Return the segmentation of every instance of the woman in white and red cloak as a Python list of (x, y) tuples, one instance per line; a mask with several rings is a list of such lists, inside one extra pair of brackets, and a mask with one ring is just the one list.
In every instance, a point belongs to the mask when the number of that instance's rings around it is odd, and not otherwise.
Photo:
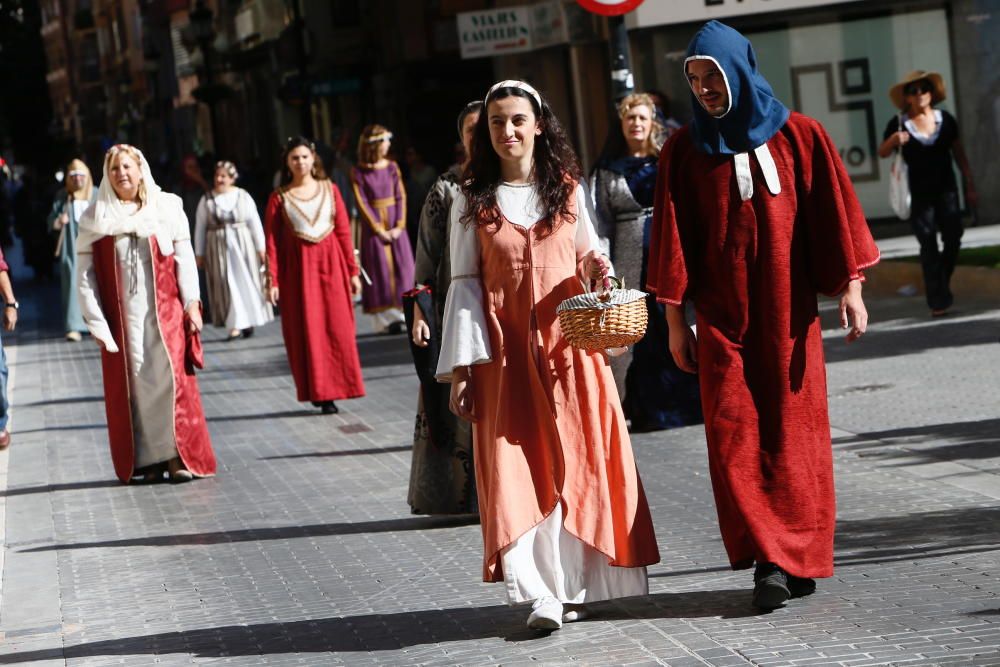
[(126, 484), (137, 474), (146, 482), (160, 481), (166, 469), (173, 483), (216, 474), (216, 465), (193, 367), (201, 367), (201, 305), (198, 278), (188, 225), (179, 197), (160, 191), (140, 150), (120, 143), (107, 152), (96, 202), (85, 213), (80, 223), (76, 277), (84, 322), (101, 348), (105, 403), (112, 459), (117, 477)]

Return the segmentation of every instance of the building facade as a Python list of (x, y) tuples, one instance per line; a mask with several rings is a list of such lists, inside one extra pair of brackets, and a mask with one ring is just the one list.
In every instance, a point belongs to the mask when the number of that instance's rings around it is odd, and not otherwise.
[[(503, 78), (527, 79), (545, 95), (575, 142), (585, 168), (592, 166), (608, 133), (617, 129), (612, 107), (606, 19), (587, 13), (573, 0), (42, 0), (44, 41), (49, 62), (48, 84), (59, 131), (93, 158), (113, 141), (139, 142), (163, 169), (172, 169), (186, 153), (231, 158), (253, 182), (257, 195), (270, 188), (285, 138), (302, 133), (322, 142), (328, 159), (352, 160), (361, 127), (376, 121), (395, 132), (396, 156), (411, 144), (441, 171), (454, 159), (456, 136), (453, 119), (466, 102), (483, 97), (490, 83)], [(886, 89), (911, 69), (937, 70), (946, 78), (949, 96), (942, 106), (958, 117), (979, 189), (984, 222), (998, 218), (997, 164), (990, 153), (1000, 138), (997, 53), (998, 13), (992, 0), (647, 0), (627, 17), (635, 88), (662, 90), (673, 100), (672, 114), (683, 122), (690, 115), (690, 97), (681, 68), (687, 42), (703, 21), (717, 17), (748, 35), (757, 50), (762, 70), (786, 105), (822, 120), (836, 141), (870, 219), (889, 217), (887, 166), (874, 152), (893, 113)]]
[(1000, 34), (1000, 7), (992, 0), (845, 0), (673, 0), (669, 4), (648, 0), (628, 18), (637, 78), (641, 85), (665, 90), (675, 101), (675, 114), (683, 120), (690, 115), (691, 97), (681, 68), (687, 43), (703, 21), (716, 17), (744, 33), (753, 43), (761, 69), (779, 96), (789, 107), (821, 120), (838, 146), (869, 220), (890, 222), (892, 215), (888, 200), (888, 162), (875, 155), (887, 124), (899, 113), (888, 98), (888, 89), (908, 72), (919, 69), (939, 72), (946, 82), (948, 97), (940, 106), (957, 117), (979, 192), (983, 222), (1000, 222), (1000, 191), (994, 186), (1000, 174), (991, 153), (1000, 140), (1000, 73), (995, 35)]

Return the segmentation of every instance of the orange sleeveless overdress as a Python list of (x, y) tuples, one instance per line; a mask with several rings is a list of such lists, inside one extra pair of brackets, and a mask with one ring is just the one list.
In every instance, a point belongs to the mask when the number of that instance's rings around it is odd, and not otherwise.
[(642, 567), (660, 561), (647, 501), (638, 475), (615, 384), (604, 353), (583, 351), (570, 346), (561, 334), (555, 307), (563, 300), (582, 293), (576, 250), (575, 196), (570, 207), (573, 218), (557, 220), (549, 233), (539, 223), (528, 229), (507, 221), (479, 227), (481, 281), (492, 356), (491, 362), (471, 366), (477, 422), (475, 426), (475, 463), (484, 545), (484, 581), (503, 581), (501, 551), (563, 503), (565, 530), (608, 557), (611, 566)]

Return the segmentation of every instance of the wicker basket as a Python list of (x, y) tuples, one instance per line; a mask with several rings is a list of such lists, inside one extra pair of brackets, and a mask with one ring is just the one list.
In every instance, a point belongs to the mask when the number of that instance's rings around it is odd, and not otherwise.
[(645, 301), (646, 293), (632, 289), (624, 289), (622, 281), (612, 277), (612, 289), (601, 292), (588, 292), (564, 301), (556, 308), (562, 333), (572, 346), (588, 350), (601, 350), (627, 346), (635, 343), (644, 336), (648, 322), (648, 314)]

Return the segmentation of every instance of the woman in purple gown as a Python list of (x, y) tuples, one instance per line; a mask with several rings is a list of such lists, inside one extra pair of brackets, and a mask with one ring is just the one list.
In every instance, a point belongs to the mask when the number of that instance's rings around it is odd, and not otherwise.
[(358, 164), (350, 171), (361, 224), (361, 264), (372, 282), (363, 285), (362, 302), (364, 312), (373, 316), (375, 332), (401, 333), (406, 329), (402, 308), (402, 294), (412, 286), (414, 278), (414, 258), (412, 248), (406, 230), (406, 196), (398, 164), (387, 157), (392, 135), (384, 126), (376, 125), (365, 126), (358, 143)]

